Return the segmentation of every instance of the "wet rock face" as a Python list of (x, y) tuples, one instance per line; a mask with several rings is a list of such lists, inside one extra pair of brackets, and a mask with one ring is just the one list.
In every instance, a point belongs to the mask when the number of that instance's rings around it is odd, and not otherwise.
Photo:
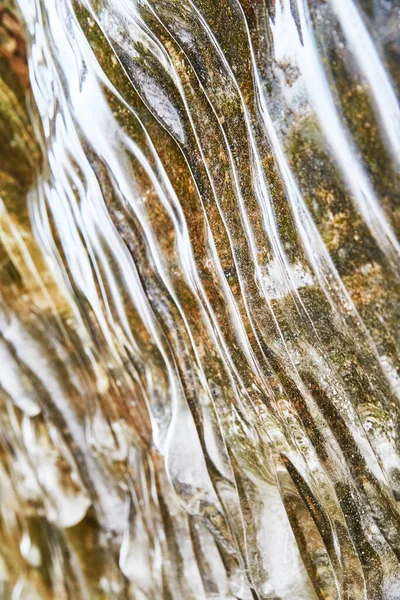
[(6, 600), (66, 599), (201, 600), (394, 600), (400, 598), (400, 353), (400, 212), (399, 5), (394, 0), (353, 3), (349, 0), (45, 0), (0, 1), (0, 597)]

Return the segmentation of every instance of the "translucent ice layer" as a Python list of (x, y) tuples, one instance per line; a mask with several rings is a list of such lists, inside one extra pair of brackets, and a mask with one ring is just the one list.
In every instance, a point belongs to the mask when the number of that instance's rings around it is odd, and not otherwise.
[(400, 9), (397, 0), (15, 0), (0, 0), (0, 597), (5, 600), (323, 600), (398, 600), (400, 596), (400, 115)]

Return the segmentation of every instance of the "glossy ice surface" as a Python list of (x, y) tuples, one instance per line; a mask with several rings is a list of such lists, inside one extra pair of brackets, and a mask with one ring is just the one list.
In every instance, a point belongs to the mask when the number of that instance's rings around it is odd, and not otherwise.
[(400, 109), (400, 4), (395, 0), (19, 0), (0, 2), (0, 597), (5, 600), (213, 600), (398, 600), (400, 596), (400, 319)]

